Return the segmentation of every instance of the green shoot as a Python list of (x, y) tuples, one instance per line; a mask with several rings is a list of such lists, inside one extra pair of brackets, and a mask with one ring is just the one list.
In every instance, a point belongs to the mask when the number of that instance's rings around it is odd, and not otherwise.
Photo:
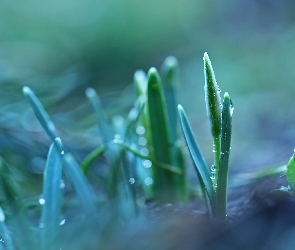
[[(61, 190), (60, 186), (62, 173), (62, 160), (61, 155), (55, 143), (52, 143), (49, 150), (47, 162), (46, 167), (44, 172), (43, 189), (43, 195), (44, 203), (42, 207), (42, 215), (41, 220), (42, 228), (41, 243), (42, 249), (52, 249), (52, 247), (56, 245), (59, 234), (60, 229), (61, 207)], [(56, 140), (60, 140), (58, 137)]]
[(208, 55), (206, 52), (204, 56), (205, 92), (205, 99), (207, 111), (211, 132), (213, 139), (214, 165), (209, 170), (200, 151), (187, 118), (183, 109), (179, 104), (178, 108), (181, 126), (187, 145), (198, 174), (205, 199), (210, 213), (214, 219), (224, 221), (226, 220), (227, 188), (228, 176), (229, 159), (231, 140), (232, 125), (231, 121), (232, 117), (233, 107), (231, 100), (227, 92), (225, 93), (223, 103), (221, 105), (220, 96), (220, 90), (217, 84), (212, 66)]
[[(162, 162), (168, 164), (173, 164), (171, 154), (170, 140), (170, 136), (168, 128), (168, 117), (166, 105), (165, 105), (163, 89), (160, 77), (156, 69), (155, 68), (151, 68), (148, 73), (148, 83), (147, 90), (148, 104), (148, 108), (151, 130), (152, 139), (154, 147), (154, 153), (156, 161)], [(163, 202), (173, 199), (175, 193), (173, 189), (176, 187), (174, 181), (174, 176), (170, 172), (163, 169), (154, 168), (154, 173), (153, 177), (154, 181), (153, 185), (156, 199)]]
[(219, 170), (219, 161), (221, 150), (221, 106), (222, 106), (220, 98), (220, 90), (218, 86), (216, 81), (215, 76), (211, 62), (207, 53), (205, 53), (203, 58), (204, 62), (204, 66), (205, 84), (204, 88), (205, 90), (205, 99), (206, 107), (213, 139), (214, 164), (211, 168), (211, 175), (214, 185), (214, 189), (216, 189), (217, 179), (215, 175)]

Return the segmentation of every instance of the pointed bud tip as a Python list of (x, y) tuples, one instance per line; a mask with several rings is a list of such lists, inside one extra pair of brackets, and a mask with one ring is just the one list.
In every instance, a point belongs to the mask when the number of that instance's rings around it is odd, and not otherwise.
[(91, 88), (87, 88), (85, 92), (86, 96), (90, 98), (95, 96), (96, 94), (96, 92), (93, 88), (89, 87)]
[(164, 64), (164, 65), (168, 66), (170, 68), (175, 68), (178, 64), (178, 60), (173, 56), (169, 56), (165, 59)]
[(151, 83), (157, 83), (161, 81), (159, 74), (156, 68), (153, 67), (149, 69), (148, 74), (148, 82)]
[(25, 86), (22, 88), (23, 94), (25, 94), (26, 95), (32, 92), (32, 91), (29, 87)]
[(229, 92), (225, 92), (224, 94), (224, 98), (230, 98), (229, 94), (227, 93)]
[(141, 81), (145, 80), (146, 76), (145, 72), (142, 70), (137, 70), (134, 74), (134, 79), (140, 81)]

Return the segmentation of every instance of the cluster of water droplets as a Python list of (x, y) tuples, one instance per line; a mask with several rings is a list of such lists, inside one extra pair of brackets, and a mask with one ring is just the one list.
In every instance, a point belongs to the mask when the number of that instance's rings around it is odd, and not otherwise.
[(216, 176), (216, 166), (214, 165), (212, 165), (210, 171), (210, 178), (213, 180), (215, 180)]
[[(141, 155), (146, 156), (150, 155), (149, 154), (149, 150), (147, 146), (148, 142), (146, 136), (146, 130), (144, 126), (140, 125), (136, 127), (136, 133), (138, 136), (137, 142), (137, 146)], [(147, 159), (143, 159), (141, 162), (142, 166), (146, 169), (150, 169), (152, 167), (152, 163), (151, 161)], [(153, 184), (153, 180), (151, 177), (147, 176), (148, 177), (145, 177), (143, 181), (145, 185), (149, 186)], [(130, 181), (130, 180), (128, 181), (132, 184)], [(129, 178), (132, 179), (134, 178)], [(135, 180), (134, 181), (135, 183)]]

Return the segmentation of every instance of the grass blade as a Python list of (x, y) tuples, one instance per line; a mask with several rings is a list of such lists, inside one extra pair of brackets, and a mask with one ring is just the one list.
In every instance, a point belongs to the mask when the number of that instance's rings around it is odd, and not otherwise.
[[(49, 150), (46, 166), (44, 173), (43, 188), (43, 197), (45, 202), (42, 208), (42, 213), (41, 222), (43, 226), (42, 230), (41, 243), (42, 249), (52, 249), (53, 246), (57, 246), (57, 241), (59, 234), (60, 229), (61, 205), (61, 191), (60, 186), (62, 175), (62, 160), (60, 152), (55, 143), (52, 143)], [(58, 137), (56, 140), (60, 140)]]
[(86, 95), (90, 101), (95, 111), (98, 121), (98, 125), (100, 134), (102, 138), (102, 143), (106, 145), (107, 145), (108, 141), (109, 143), (112, 139), (112, 134), (110, 130), (109, 126), (105, 117), (102, 110), (101, 105), (100, 99), (96, 92), (93, 88), (88, 88), (86, 91)]
[(226, 221), (227, 194), (228, 175), (229, 163), (229, 159), (231, 147), (232, 122), (233, 105), (227, 91), (224, 96), (223, 104), (222, 117), (222, 129), (221, 146), (220, 165), (219, 170), (217, 174), (218, 175), (217, 180), (216, 205), (216, 215), (216, 219)]
[(178, 84), (177, 73), (178, 75), (178, 62), (176, 58), (171, 56), (166, 58), (162, 66), (161, 70), (163, 82), (163, 86), (165, 98), (167, 109), (169, 124), (168, 124), (170, 132), (171, 145), (173, 145), (177, 140), (177, 127), (178, 123), (177, 110), (177, 105), (176, 88)]
[(96, 158), (100, 156), (105, 152), (107, 147), (104, 145), (102, 145), (96, 148), (87, 155), (83, 161), (81, 165), (82, 169), (84, 173), (88, 170), (89, 166), (94, 162)]
[(182, 175), (184, 174), (182, 170), (172, 165), (166, 164), (158, 161), (148, 156), (143, 155), (135, 149), (134, 149), (123, 142), (119, 140), (114, 140), (114, 143), (121, 146), (126, 150), (139, 157), (143, 159), (151, 161), (153, 165), (154, 165), (159, 168), (161, 168), (164, 170), (172, 172), (173, 174)]
[[(167, 108), (165, 103), (163, 89), (160, 77), (156, 69), (155, 68), (151, 68), (148, 73), (148, 87), (147, 91), (148, 103), (148, 111), (149, 115), (152, 141), (153, 141), (155, 159), (160, 162), (172, 165), (171, 149), (170, 142), (170, 138), (168, 124)], [(154, 168), (153, 172), (154, 176), (153, 175), (154, 181), (153, 186), (155, 194), (156, 199), (163, 202), (174, 199), (175, 194), (173, 190), (176, 186), (174, 180), (174, 175), (170, 172), (164, 169)]]
[(178, 104), (178, 110), (180, 121), (181, 126), (185, 140), (187, 144), (189, 151), (195, 166), (195, 168), (197, 172), (200, 177), (201, 183), (200, 183), (203, 190), (207, 195), (210, 202), (211, 209), (213, 206), (214, 208), (214, 193), (213, 186), (209, 171), (204, 159), (204, 158), (201, 153), (198, 145), (194, 137), (193, 132), (185, 112), (182, 106)]
[(28, 87), (24, 86), (26, 87), (23, 87), (23, 93), (27, 98), (28, 99), (35, 114), (41, 125), (51, 139), (53, 142), (55, 138), (58, 137), (55, 127), (53, 123), (50, 119), (48, 115), (43, 106), (32, 90)]
[(66, 153), (63, 158), (64, 165), (64, 169), (72, 184), (75, 190), (83, 208), (85, 215), (92, 217), (97, 214), (96, 213), (96, 208), (94, 200), (94, 194), (80, 167), (71, 154), (67, 153)]

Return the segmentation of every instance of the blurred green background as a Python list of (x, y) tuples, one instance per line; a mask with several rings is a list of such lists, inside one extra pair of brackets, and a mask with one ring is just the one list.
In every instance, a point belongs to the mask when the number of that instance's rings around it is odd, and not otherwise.
[(257, 168), (273, 165), (285, 164), (293, 152), (295, 145), (295, 111), (294, 107), (295, 81), (294, 59), (295, 47), (295, 2), (291, 0), (280, 1), (262, 0), (193, 1), (185, 0), (139, 1), (141, 0), (76, 1), (55, 0), (48, 2), (40, 2), (35, 0), (19, 1), (5, 1), (0, 2), (0, 153), (8, 161), (17, 163), (22, 174), (30, 175), (23, 163), (29, 164), (31, 172), (41, 173), (49, 145), (49, 141), (35, 119), (30, 108), (21, 91), (22, 86), (27, 85), (33, 89), (44, 104), (60, 132), (62, 138), (71, 150), (79, 152), (83, 156), (97, 145), (99, 141), (91, 108), (84, 94), (86, 88), (90, 86), (95, 88), (101, 97), (108, 119), (117, 114), (126, 114), (133, 101), (133, 75), (136, 69), (148, 70), (152, 66), (159, 68), (165, 57), (172, 55), (177, 57), (180, 63), (179, 101), (187, 111), (193, 124), (196, 136), (209, 164), (213, 161), (212, 145), (206, 113), (203, 90), (204, 82), (202, 57), (205, 51), (209, 53), (222, 94), (227, 90), (235, 104), (231, 167), (232, 172), (247, 172)]

